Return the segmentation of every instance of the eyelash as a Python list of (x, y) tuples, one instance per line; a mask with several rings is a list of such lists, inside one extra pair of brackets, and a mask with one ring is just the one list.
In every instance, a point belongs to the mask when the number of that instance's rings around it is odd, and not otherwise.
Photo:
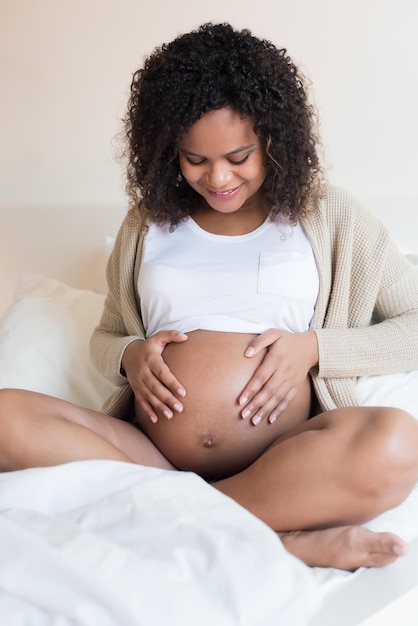
[[(244, 164), (247, 160), (251, 154), (247, 154), (244, 158), (239, 161), (233, 161), (228, 159), (229, 162), (233, 165), (239, 165)], [(189, 164), (193, 166), (200, 166), (204, 164), (205, 160), (200, 162), (196, 162), (192, 161), (189, 157), (186, 156), (186, 159)]]

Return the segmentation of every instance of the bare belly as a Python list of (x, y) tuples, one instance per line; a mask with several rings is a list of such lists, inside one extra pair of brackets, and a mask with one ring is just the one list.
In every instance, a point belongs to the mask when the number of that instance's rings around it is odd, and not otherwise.
[(284, 413), (271, 425), (265, 419), (256, 427), (250, 421), (242, 419), (238, 398), (266, 353), (249, 358), (243, 356), (244, 351), (253, 335), (198, 330), (188, 333), (188, 340), (183, 343), (168, 345), (164, 352), (164, 360), (185, 389), (188, 395), (182, 400), (185, 410), (170, 420), (162, 418), (154, 425), (136, 404), (136, 422), (172, 464), (182, 470), (194, 471), (208, 480), (219, 479), (239, 472), (250, 464), (272, 443), (283, 433), (309, 418), (311, 403), (311, 392), (309, 378), (305, 380), (296, 398)]

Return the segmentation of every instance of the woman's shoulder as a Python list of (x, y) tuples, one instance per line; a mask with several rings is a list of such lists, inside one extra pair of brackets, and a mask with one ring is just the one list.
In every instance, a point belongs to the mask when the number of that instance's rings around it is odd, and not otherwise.
[(333, 184), (327, 184), (323, 186), (323, 191), (320, 198), (320, 205), (323, 210), (330, 213), (351, 213), (359, 211), (361, 212), (367, 209), (366, 205), (355, 195), (344, 188)]
[(329, 184), (324, 185), (322, 193), (316, 209), (321, 216), (329, 225), (334, 224), (340, 226), (357, 224), (359, 227), (366, 226), (371, 229), (375, 227), (379, 228), (383, 226), (376, 214), (368, 207), (366, 203), (357, 196), (344, 188), (337, 185)]
[(324, 229), (328, 230), (338, 226), (343, 222), (351, 222), (356, 214), (363, 209), (361, 202), (351, 193), (339, 186), (328, 183), (324, 183), (316, 200), (303, 215), (302, 221), (306, 227), (317, 229)]
[(139, 206), (129, 208), (120, 226), (114, 242), (112, 252), (109, 258), (108, 269), (114, 266), (119, 268), (119, 260), (122, 256), (126, 259), (131, 259), (133, 263), (139, 248), (141, 248), (148, 223), (147, 213)]
[(137, 241), (149, 225), (149, 220), (146, 208), (140, 205), (129, 208), (120, 226), (116, 240), (121, 244), (133, 240)]
[(353, 194), (343, 188), (336, 185), (326, 184), (323, 188), (321, 196), (314, 207), (304, 215), (302, 223), (311, 240), (315, 240), (341, 245), (343, 241), (350, 245), (360, 246), (367, 245), (373, 241), (379, 246), (385, 245), (389, 236), (386, 228), (377, 215), (368, 208), (365, 203)]
[(127, 212), (125, 217), (122, 223), (122, 228), (129, 229), (133, 229), (140, 232), (142, 228), (149, 224), (149, 215), (147, 210), (144, 204), (140, 203), (139, 205), (130, 207)]

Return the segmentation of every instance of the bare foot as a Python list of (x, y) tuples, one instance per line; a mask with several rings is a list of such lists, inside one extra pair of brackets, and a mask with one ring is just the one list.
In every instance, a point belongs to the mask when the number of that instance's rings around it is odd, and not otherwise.
[(343, 526), (329, 529), (310, 531), (299, 531), (283, 533), (278, 533), (284, 545), (287, 550), (310, 566), (331, 567), (347, 570), (354, 570), (360, 567), (380, 567), (394, 562), (398, 557), (407, 554), (408, 546), (402, 539), (391, 533), (376, 533), (360, 526)]

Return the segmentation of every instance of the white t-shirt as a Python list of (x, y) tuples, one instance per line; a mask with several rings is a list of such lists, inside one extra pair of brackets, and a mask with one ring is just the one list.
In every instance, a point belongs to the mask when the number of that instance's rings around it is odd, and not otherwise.
[(271, 327), (297, 332), (308, 331), (319, 289), (319, 277), (311, 246), (300, 224), (295, 227), (268, 219), (253, 232), (238, 236), (215, 235), (200, 228), (191, 217), (170, 232), (170, 228), (151, 225), (145, 239), (143, 257), (138, 282), (141, 311), (147, 338), (160, 330), (174, 330), (185, 332), (199, 329), (260, 334)]

